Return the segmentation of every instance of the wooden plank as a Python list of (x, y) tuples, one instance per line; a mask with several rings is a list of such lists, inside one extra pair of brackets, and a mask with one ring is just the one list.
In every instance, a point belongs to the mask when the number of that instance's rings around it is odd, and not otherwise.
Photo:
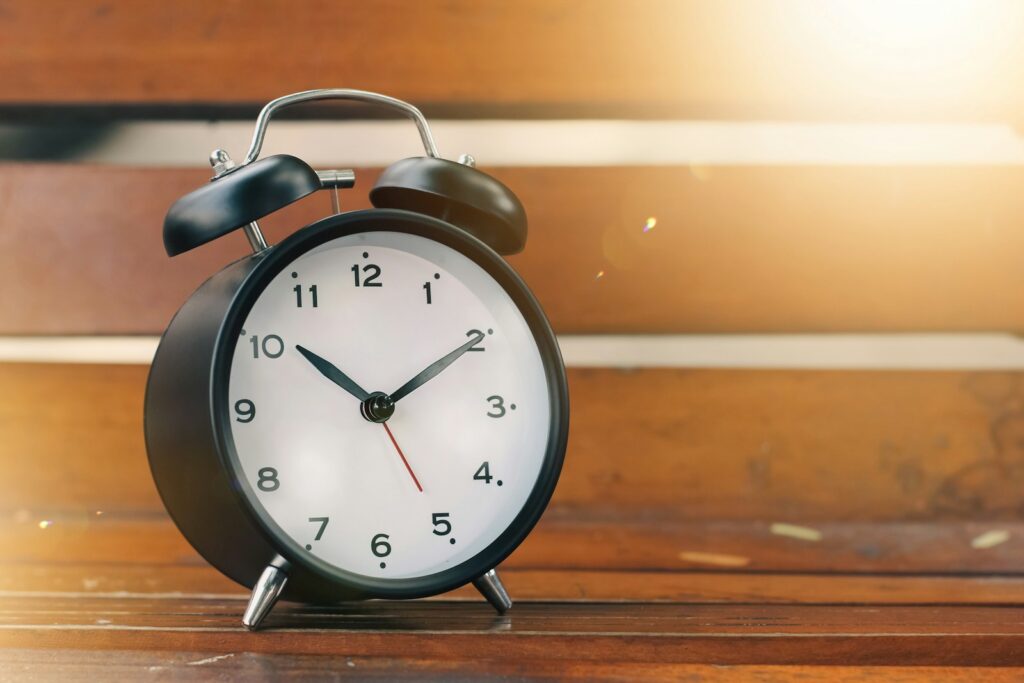
[[(643, 569), (631, 570), (589, 569), (524, 569), (512, 563), (502, 566), (501, 577), (516, 603), (544, 601), (573, 602), (663, 602), (697, 604), (741, 603), (754, 604), (912, 605), (919, 604), (974, 605), (1003, 605), (1024, 603), (1024, 577), (1003, 575), (975, 576), (875, 575), (739, 572)], [(196, 558), (186, 557), (174, 563), (98, 562), (94, 557), (75, 562), (73, 557), (63, 557), (60, 562), (7, 562), (0, 565), (0, 595), (31, 597), (78, 596), (95, 598), (134, 597), (193, 599), (248, 600), (248, 592)], [(464, 587), (434, 599), (477, 602), (483, 600), (475, 589)], [(76, 555), (80, 544), (73, 543), (70, 555)]]
[(16, 648), (111, 649), (314, 654), (340, 651), (350, 655), (394, 657), (414, 652), (426, 659), (461, 659), (487, 652), (492, 659), (607, 661), (660, 663), (783, 664), (1024, 665), (1024, 625), (1018, 608), (974, 607), (913, 607), (857, 608), (826, 606), (742, 605), (524, 604), (505, 617), (498, 617), (485, 605), (433, 602), (347, 604), (331, 608), (281, 606), (268, 618), (267, 629), (256, 638), (238, 625), (237, 601), (191, 600), (20, 598), (4, 597), (0, 603), (0, 644)]
[[(625, 510), (653, 519), (756, 521), (766, 531), (772, 522), (809, 526), (840, 521), (893, 521), (960, 520), (976, 522), (978, 533), (1018, 518), (1021, 462), (1021, 373), (980, 372), (696, 371), (657, 369), (627, 372), (610, 369), (571, 369), (569, 375), (573, 409), (569, 452), (552, 508), (568, 514), (584, 509), (591, 518), (613, 518)], [(0, 509), (12, 515), (22, 509), (35, 520), (54, 515), (162, 511), (146, 462), (141, 425), (146, 366), (0, 364), (0, 451), (5, 457), (6, 476), (0, 478)], [(623, 409), (644, 402), (645, 411)]]
[(0, 45), (0, 102), (17, 104), (116, 103), (232, 104), (261, 102), (301, 89), (331, 85), (372, 89), (458, 113), (488, 104), (488, 111), (665, 116), (771, 118), (972, 118), (1016, 120), (1022, 107), (1021, 96), (1004, 86), (1020, 75), (1021, 9), (1011, 3), (990, 3), (983, 11), (930, 13), (924, 22), (912, 11), (859, 11), (803, 0), (767, 4), (732, 0), (642, 0), (526, 0), (512, 4), (406, 0), (352, 5), (319, 0), (296, 7), (284, 2), (216, 3), (187, 0), (170, 5), (99, 1), (48, 3), (19, 0), (6, 3)]
[(1017, 683), (1020, 679), (1020, 669), (989, 667), (908, 667), (784, 666), (625, 663), (619, 662), (521, 661), (494, 660), (479, 656), (457, 661), (408, 657), (359, 657), (330, 654), (303, 655), (238, 652), (215, 654), (208, 652), (178, 652), (0, 649), (0, 669), (16, 672), (28, 680), (135, 680), (159, 675), (166, 680), (221, 681), (228, 679), (261, 680), (288, 680), (333, 679), (341, 675), (373, 680), (524, 680), (680, 681), (689, 680), (711, 683), (751, 680), (767, 683), (793, 683), (820, 680), (848, 683), (883, 681), (887, 683), (917, 683), (941, 680), (953, 683)]
[[(526, 570), (582, 570), (627, 571), (633, 570), (816, 573), (860, 573), (965, 575), (1019, 575), (1024, 564), (1024, 522), (1001, 522), (997, 525), (945, 520), (911, 523), (854, 522), (817, 524), (821, 541), (809, 542), (778, 536), (764, 523), (753, 521), (723, 522), (679, 519), (687, 512), (681, 505), (675, 519), (652, 519), (623, 508), (617, 518), (595, 518), (580, 510), (564, 517), (551, 510), (504, 566)], [(107, 518), (101, 521), (59, 517), (48, 520), (45, 530), (32, 517), (22, 522), (0, 522), (0, 556), (13, 563), (40, 564), (81, 563), (143, 565), (163, 564), (200, 566), (204, 564), (168, 519), (162, 514), (144, 518)], [(996, 527), (1006, 534), (1007, 541), (993, 548), (975, 548), (971, 541)]]
[[(650, 370), (631, 372), (593, 369), (569, 372), (574, 405), (570, 454), (553, 504), (538, 530), (510, 561), (510, 566), (525, 569), (935, 573), (1017, 573), (1024, 564), (1024, 532), (1019, 519), (1019, 373), (706, 371)], [(202, 565), (167, 519), (149, 477), (140, 433), (145, 367), (133, 366), (0, 364), (0, 442), (6, 469), (0, 484), (2, 557), (31, 564), (71, 562)], [(640, 416), (621, 409), (651, 395), (662, 397)]]
[[(796, 332), (1024, 329), (1024, 278), (1015, 256), (1024, 251), (1024, 197), (1017, 190), (1024, 182), (1024, 169), (1012, 167), (768, 167), (648, 168), (501, 168), (493, 172), (522, 198), (532, 220), (527, 251), (510, 259), (543, 303), (557, 332)], [(161, 229), (165, 209), (179, 196), (207, 181), (208, 171), (43, 164), (0, 164), (0, 315), (0, 334), (159, 333), (195, 287), (225, 264), (247, 253), (243, 236), (233, 235), (172, 260), (162, 250)], [(272, 242), (330, 212), (328, 197), (315, 194), (263, 222)], [(345, 209), (363, 208), (377, 170), (360, 171), (358, 189), (342, 194)], [(654, 216), (658, 226), (644, 234), (645, 220)]]
[[(515, 633), (652, 635), (657, 634), (724, 634), (755, 633), (785, 635), (828, 633), (856, 634), (889, 633), (986, 635), (999, 634), (1024, 637), (1024, 620), (1018, 607), (906, 606), (839, 608), (829, 605), (696, 604), (527, 603), (503, 620), (483, 600), (473, 605), (460, 602), (413, 600), (352, 602), (328, 606), (313, 606), (283, 603), (271, 615), (267, 633), (302, 630), (314, 635), (325, 630), (452, 633), (497, 631)], [(21, 626), (83, 626), (111, 626), (110, 630), (145, 625), (168, 631), (243, 631), (236, 621), (238, 605), (236, 600), (138, 597), (91, 598), (59, 596), (3, 596), (0, 630), (17, 630)], [(49, 617), (44, 624), (37, 621), (42, 614)], [(97, 617), (111, 622), (96, 624)], [(947, 623), (941, 615), (951, 615)]]

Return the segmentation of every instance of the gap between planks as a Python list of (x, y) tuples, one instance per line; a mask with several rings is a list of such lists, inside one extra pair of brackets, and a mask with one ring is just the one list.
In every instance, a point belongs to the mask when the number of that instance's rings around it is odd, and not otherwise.
[[(750, 121), (520, 120), (431, 120), (430, 126), (439, 146), (449, 159), (469, 151), (486, 166), (557, 166), (562, 167), (692, 165), (699, 167), (721, 165), (1024, 165), (1024, 139), (1011, 125), (998, 123), (875, 123)], [(191, 167), (203, 163), (209, 150), (222, 147), (238, 154), (248, 147), (253, 128), (250, 121), (132, 121), (78, 129), (94, 144), (56, 149), (37, 145), (0, 152), (0, 157), (17, 161), (62, 159), (76, 162), (153, 167)], [(315, 165), (379, 166), (404, 158), (418, 146), (414, 129), (405, 121), (277, 121), (263, 155), (299, 150), (306, 161)], [(0, 138), (26, 139), (52, 136), (50, 127), (33, 124), (0, 124)]]

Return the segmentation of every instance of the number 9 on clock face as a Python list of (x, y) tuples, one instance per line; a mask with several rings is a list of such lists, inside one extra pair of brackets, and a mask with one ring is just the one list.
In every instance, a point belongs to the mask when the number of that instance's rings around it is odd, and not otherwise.
[(526, 508), (545, 504), (558, 469), (551, 461), (552, 443), (564, 429), (556, 402), (553, 340), (545, 322), (531, 319), (529, 294), (519, 282), (503, 282), (467, 249), (461, 249), (419, 233), (385, 229), (347, 233), (294, 252), (251, 298), (251, 305), (241, 316), (228, 373), (229, 449), (239, 486), (265, 524), (286, 540), (291, 552), (325, 571), (384, 581), (429, 577), (473, 561), (526, 532), (515, 527), (540, 515)]

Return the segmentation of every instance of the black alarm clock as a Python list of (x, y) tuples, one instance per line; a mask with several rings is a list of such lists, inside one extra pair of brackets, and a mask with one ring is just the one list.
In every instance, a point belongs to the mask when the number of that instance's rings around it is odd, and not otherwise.
[[(242, 624), (257, 628), (278, 598), (318, 604), (373, 598), (414, 598), (441, 593), (472, 582), (500, 613), (512, 604), (494, 569), (524, 540), (547, 506), (561, 470), (568, 432), (568, 391), (557, 342), (538, 302), (502, 256), (523, 249), (528, 228), (522, 204), (506, 186), (475, 168), (470, 156), (453, 162), (439, 157), (426, 120), (415, 107), (393, 98), (356, 90), (314, 90), (278, 98), (261, 110), (247, 157), (236, 166), (222, 149), (210, 156), (215, 176), (209, 184), (179, 199), (168, 211), (163, 228), (166, 251), (171, 257), (242, 228), (253, 251), (209, 278), (178, 311), (162, 338), (150, 371), (145, 402), (145, 436), (152, 474), (165, 506), (183, 535), (212, 566), (253, 591)], [(339, 213), (336, 190), (354, 185), (353, 171), (315, 171), (296, 156), (280, 155), (258, 159), (269, 119), (284, 106), (322, 99), (347, 99), (394, 108), (415, 121), (428, 155), (399, 161), (385, 170), (370, 193), (373, 209)], [(256, 220), (323, 188), (333, 188), (335, 214), (301, 228), (276, 245), (267, 246)]]

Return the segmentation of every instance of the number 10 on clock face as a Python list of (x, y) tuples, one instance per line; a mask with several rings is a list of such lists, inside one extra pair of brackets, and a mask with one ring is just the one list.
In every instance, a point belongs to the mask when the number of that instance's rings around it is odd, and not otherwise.
[(382, 581), (430, 576), (472, 560), (508, 532), (539, 483), (552, 433), (551, 382), (534, 331), (508, 289), (473, 259), (449, 245), (408, 232), (384, 230), (338, 236), (296, 256), (266, 283), (244, 318), (231, 359), (228, 387), (230, 431), (238, 477), (254, 505), (299, 554), (333, 569)]

